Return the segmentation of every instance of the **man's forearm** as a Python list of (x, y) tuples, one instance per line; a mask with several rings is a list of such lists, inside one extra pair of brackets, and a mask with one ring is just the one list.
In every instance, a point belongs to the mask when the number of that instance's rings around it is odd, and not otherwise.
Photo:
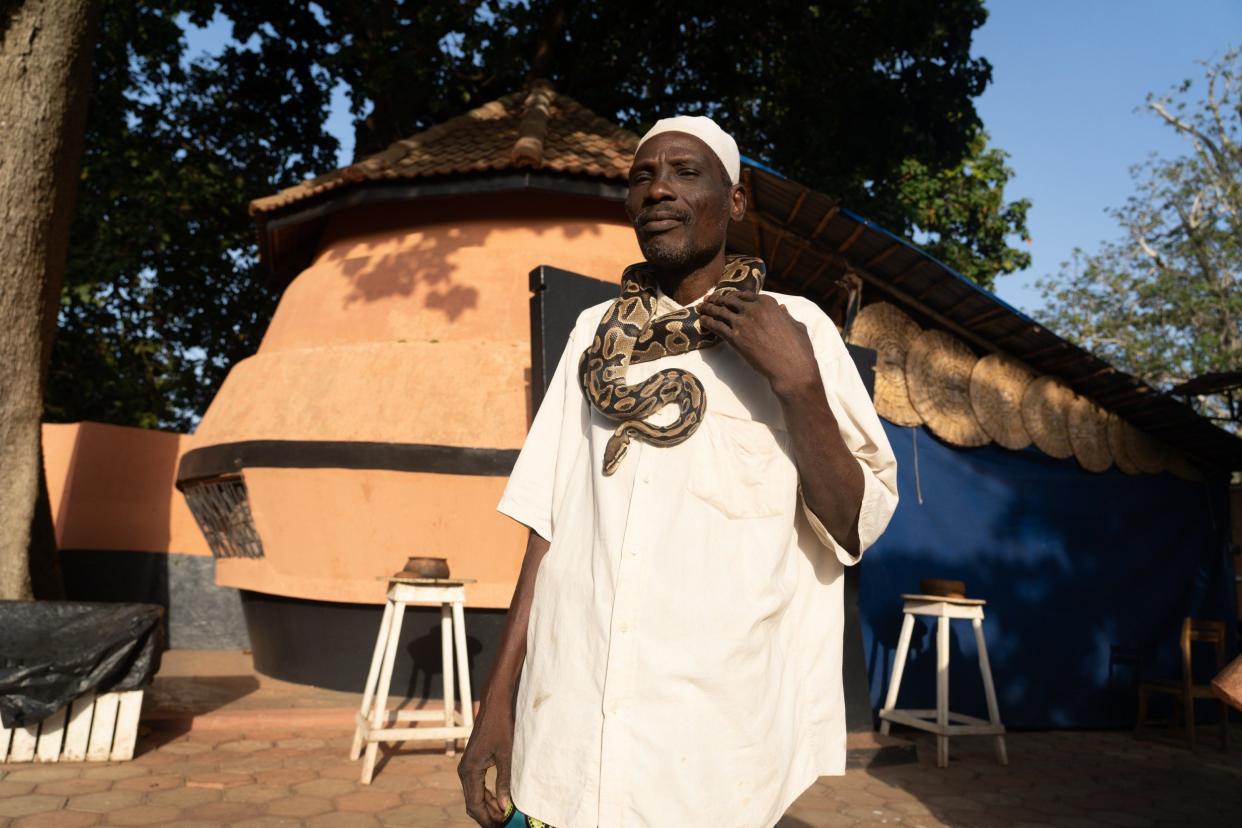
[(841, 437), (839, 427), (827, 400), (813, 344), (806, 324), (794, 319), (786, 308), (770, 295), (739, 291), (708, 295), (700, 305), (700, 322), (704, 330), (725, 340), (759, 373), (768, 379), (781, 405), (791, 438), (803, 496), (806, 503), (825, 528), (847, 551), (856, 556), (861, 548), (858, 525), (865, 483), (862, 469)]
[(538, 568), (550, 545), (548, 541), (531, 531), (520, 572), (502, 635), (500, 648), (481, 702), (484, 706), (499, 703), (511, 706), (525, 656), (529, 620)]
[(838, 423), (828, 403), (822, 383), (817, 376), (814, 381), (795, 388), (774, 390), (781, 401), (798, 471), (803, 497), (807, 505), (833, 537), (852, 555), (858, 555), (860, 548), (858, 525), (865, 484), (863, 471), (842, 438)]
[[(550, 544), (531, 531), (502, 638), (500, 649), (489, 680), (481, 698), (481, 705), (474, 729), (458, 769), (466, 802), (467, 813), (482, 826), (499, 828), (508, 818), (511, 756), (514, 737), (514, 706), (515, 694), (526, 652), (526, 639), (538, 568)], [(495, 794), (486, 788), (486, 773), (491, 766), (496, 768)]]

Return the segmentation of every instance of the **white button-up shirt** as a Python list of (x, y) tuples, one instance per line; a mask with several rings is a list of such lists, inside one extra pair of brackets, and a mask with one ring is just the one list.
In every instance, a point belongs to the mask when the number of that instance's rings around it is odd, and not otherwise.
[[(559, 828), (703, 826), (771, 826), (818, 776), (844, 774), (846, 733), (842, 681), (843, 566), (857, 562), (802, 503), (789, 436), (771, 386), (727, 344), (629, 367), (628, 382), (634, 385), (662, 368), (679, 367), (694, 373), (706, 389), (706, 414), (697, 432), (681, 445), (659, 448), (634, 439), (613, 477), (602, 476), (603, 449), (617, 425), (592, 410), (577, 383), (577, 366), (607, 306), (606, 302), (581, 313), (516, 464), (498, 509), (552, 542), (538, 570), (516, 711), (511, 793), (519, 810)], [(897, 504), (896, 460), (852, 360), (830, 318), (805, 298), (769, 293), (808, 327), (832, 411), (866, 478), (858, 530), (864, 550), (883, 532)], [(662, 311), (677, 305), (661, 294)]]

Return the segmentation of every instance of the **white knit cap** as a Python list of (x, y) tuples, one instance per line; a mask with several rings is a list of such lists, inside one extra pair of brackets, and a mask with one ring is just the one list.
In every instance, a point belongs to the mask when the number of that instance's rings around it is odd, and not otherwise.
[(735, 140), (718, 126), (711, 118), (704, 116), (677, 116), (658, 120), (654, 126), (643, 136), (638, 145), (639, 148), (652, 137), (665, 132), (681, 132), (696, 137), (709, 147), (720, 159), (729, 177), (732, 184), (737, 184), (740, 176), (740, 154)]

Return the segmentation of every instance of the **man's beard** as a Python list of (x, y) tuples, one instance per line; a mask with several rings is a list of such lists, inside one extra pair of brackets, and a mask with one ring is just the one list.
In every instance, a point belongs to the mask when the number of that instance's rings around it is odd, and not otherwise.
[[(674, 272), (686, 272), (705, 265), (719, 252), (720, 246), (715, 243), (702, 248), (695, 248), (689, 239), (684, 239), (679, 242), (671, 242), (661, 234), (644, 240), (639, 240), (640, 249), (645, 259), (658, 269)], [(727, 215), (721, 223), (721, 237), (727, 232)]]
[(640, 243), (640, 249), (645, 259), (659, 269), (672, 271), (689, 270), (701, 266), (711, 259), (717, 252), (714, 248), (699, 250), (686, 242), (672, 245), (665, 243), (663, 239), (656, 237)]

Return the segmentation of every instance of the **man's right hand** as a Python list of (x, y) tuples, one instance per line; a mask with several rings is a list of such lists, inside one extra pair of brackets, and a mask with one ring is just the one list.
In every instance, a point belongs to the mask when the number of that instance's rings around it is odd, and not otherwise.
[[(485, 828), (499, 828), (504, 824), (511, 801), (509, 792), (511, 759), (514, 734), (514, 722), (511, 710), (505, 704), (489, 704), (481, 707), (466, 748), (458, 767), (458, 774), (463, 787), (467, 814)], [(496, 789), (494, 793), (486, 788), (485, 778), (487, 770), (494, 765), (496, 769)]]
[[(514, 733), (514, 700), (525, 658), (527, 634), (537, 572), (541, 561), (550, 548), (548, 541), (531, 531), (498, 652), (467, 747), (458, 768), (468, 815), (485, 828), (498, 828), (503, 825), (510, 804), (510, 772)], [(485, 778), (488, 768), (495, 766), (496, 770), (496, 789), (494, 793), (486, 789)]]

